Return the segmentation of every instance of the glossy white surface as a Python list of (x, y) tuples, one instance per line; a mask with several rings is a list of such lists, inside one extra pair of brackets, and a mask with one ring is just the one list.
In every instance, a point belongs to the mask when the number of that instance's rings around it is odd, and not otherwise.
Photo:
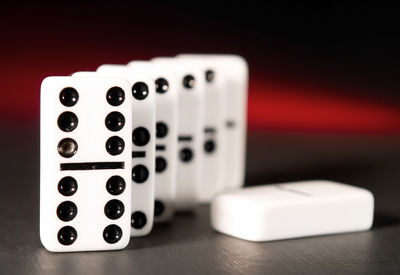
[[(177, 173), (176, 209), (183, 211), (191, 210), (197, 205), (199, 189), (203, 183), (203, 172), (202, 168), (203, 162), (202, 143), (203, 139), (204, 111), (204, 85), (202, 81), (198, 81), (202, 76), (202, 72), (195, 66), (188, 62), (180, 61), (175, 58), (164, 58), (160, 57), (150, 61), (157, 66), (158, 69), (173, 72), (178, 79), (178, 111), (179, 115), (178, 120), (178, 137), (186, 137), (190, 139), (178, 141), (178, 150), (177, 154), (178, 158)], [(194, 84), (193, 88), (186, 88), (183, 84), (184, 77), (190, 75), (194, 77)], [(182, 161), (182, 150), (189, 149), (192, 153), (192, 158), (188, 161)]]
[(212, 63), (216, 70), (222, 74), (225, 79), (224, 90), (225, 104), (225, 127), (226, 131), (225, 138), (225, 145), (227, 149), (225, 155), (225, 170), (224, 175), (225, 185), (225, 189), (233, 189), (238, 188), (244, 185), (245, 167), (245, 155), (247, 123), (247, 108), (248, 86), (248, 66), (246, 61), (241, 57), (237, 55), (209, 54), (184, 54), (177, 56), (180, 58), (197, 58)]
[[(232, 148), (227, 148), (226, 135), (228, 129), (225, 127), (227, 118), (226, 112), (227, 104), (227, 80), (226, 75), (220, 66), (216, 65), (213, 59), (195, 55), (184, 55), (177, 57), (181, 60), (186, 60), (198, 68), (202, 73), (200, 81), (204, 82), (204, 122), (202, 147), (203, 159), (203, 182), (199, 190), (199, 200), (203, 203), (208, 203), (215, 194), (225, 188), (226, 181), (225, 179), (226, 169), (225, 165), (227, 164), (226, 157), (226, 149), (235, 150)], [(211, 143), (215, 146), (213, 150), (205, 150), (206, 143)], [(207, 72), (212, 73), (213, 77), (207, 79)]]
[[(130, 125), (132, 120), (130, 101), (126, 99), (120, 106), (115, 107), (110, 105), (106, 99), (107, 90), (115, 86), (122, 88), (128, 97), (129, 83), (119, 78), (49, 77), (42, 81), (41, 92), (41, 102), (40, 149), (41, 155), (40, 166), (40, 235), (41, 241), (47, 250), (55, 252), (72, 251), (109, 250), (124, 248), (129, 242), (131, 193), (130, 178), (131, 154), (131, 129)], [(77, 162), (124, 162), (124, 169), (61, 171), (60, 163), (75, 163)], [(59, 115), (65, 111), (73, 112), (78, 118), (77, 128), (70, 132), (64, 132), (58, 127), (57, 122)], [(66, 200), (75, 203), (77, 210), (77, 215), (70, 221), (61, 221), (56, 214), (58, 205)], [(119, 199), (123, 204), (125, 209), (123, 214), (119, 219), (113, 220), (107, 218), (104, 211), (105, 205), (110, 199)], [(105, 125), (105, 118), (112, 111), (119, 111), (125, 117), (125, 125), (121, 130), (114, 132), (107, 129)], [(77, 153), (69, 158), (62, 157), (57, 150), (58, 142), (65, 138), (73, 138), (78, 145)], [(107, 180), (114, 175), (120, 176), (125, 180), (126, 186), (122, 194), (114, 196), (107, 192), (106, 185)], [(65, 176), (72, 176), (77, 182), (78, 187), (75, 194), (68, 196), (63, 196), (58, 190), (58, 183)], [(67, 107), (60, 103), (60, 92), (67, 87), (73, 87), (79, 93), (79, 99), (73, 107)], [(125, 148), (121, 154), (112, 157), (106, 150), (106, 141), (113, 136), (118, 136), (124, 140)], [(62, 245), (58, 240), (57, 236), (60, 229), (65, 226), (71, 226), (77, 231), (77, 239), (70, 245)], [(106, 242), (103, 237), (103, 230), (110, 224), (118, 225), (122, 231), (122, 237), (117, 243), (111, 244)]]
[(214, 199), (211, 205), (211, 223), (214, 229), (218, 231), (234, 237), (252, 241), (268, 241), (293, 238), (368, 230), (372, 227), (374, 207), (374, 199), (372, 193), (364, 189), (339, 183), (320, 180), (322, 181), (310, 181), (251, 187), (219, 194)]
[[(142, 183), (136, 183), (131, 179), (132, 184), (131, 201), (131, 213), (142, 212), (145, 216), (146, 221), (143, 227), (139, 228), (135, 228), (131, 226), (131, 236), (143, 236), (149, 234), (153, 226), (154, 200), (154, 175), (155, 139), (155, 100), (153, 80), (147, 75), (135, 72), (123, 65), (103, 65), (95, 72), (79, 72), (74, 74), (74, 76), (87, 76), (85, 77), (98, 76), (107, 77), (111, 76), (123, 78), (127, 80), (129, 84), (128, 94), (132, 105), (132, 123), (130, 139), (132, 146), (132, 152), (145, 152), (145, 157), (141, 158), (132, 158), (132, 168), (138, 165), (144, 165), (147, 169), (149, 174), (147, 180)], [(134, 128), (143, 127), (147, 129), (150, 134), (150, 140), (145, 146), (137, 146), (132, 143), (132, 135)], [(147, 84), (149, 88), (149, 94), (144, 100), (138, 100), (132, 96), (132, 86), (138, 82), (143, 82)]]
[(164, 123), (168, 130), (166, 136), (162, 137), (156, 137), (156, 146), (162, 146), (163, 150), (156, 150), (156, 158), (160, 157), (166, 160), (166, 167), (163, 171), (155, 173), (155, 199), (160, 205), (162, 212), (154, 217), (155, 222), (165, 222), (171, 220), (174, 212), (176, 193), (177, 162), (178, 130), (178, 86), (179, 84), (175, 75), (167, 70), (160, 70), (152, 63), (148, 61), (133, 61), (128, 64), (129, 67), (138, 72), (142, 72), (151, 76), (155, 82), (159, 79), (165, 79), (168, 83), (168, 89), (163, 93), (155, 92), (156, 110), (156, 123)]

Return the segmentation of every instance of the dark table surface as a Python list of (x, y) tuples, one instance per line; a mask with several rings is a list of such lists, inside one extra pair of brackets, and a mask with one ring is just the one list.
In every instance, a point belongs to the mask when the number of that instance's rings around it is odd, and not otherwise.
[(39, 143), (38, 126), (13, 127), (3, 130), (1, 137), (2, 152), (0, 156), (1, 174), (0, 209), (0, 274), (164, 274), (204, 274), (221, 273), (272, 274), (381, 273), (400, 273), (400, 136), (374, 136), (272, 133), (249, 133), (248, 144), (246, 185), (250, 185), (297, 180), (326, 178), (367, 188), (374, 193), (376, 201), (375, 221), (372, 230), (365, 232), (261, 243), (253, 243), (237, 239), (214, 232), (210, 226), (208, 205), (201, 206), (192, 214), (178, 215), (168, 224), (155, 226), (151, 234), (146, 237), (132, 239), (128, 247), (121, 251), (77, 253), (50, 253), (43, 248), (39, 239)]

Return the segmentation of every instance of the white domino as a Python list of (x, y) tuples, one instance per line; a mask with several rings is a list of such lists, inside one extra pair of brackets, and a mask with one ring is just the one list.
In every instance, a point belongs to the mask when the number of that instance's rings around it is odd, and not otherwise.
[(46, 249), (55, 252), (63, 252), (122, 249), (128, 244), (130, 237), (131, 186), (130, 182), (131, 150), (131, 105), (129, 100), (125, 97), (129, 96), (129, 83), (119, 78), (83, 78), (66, 76), (68, 77), (49, 77), (43, 80), (41, 87), (40, 144), (40, 239)]
[(268, 241), (328, 234), (343, 233), (367, 230), (371, 228), (373, 220), (374, 200), (372, 193), (364, 189), (339, 183), (321, 180), (260, 186), (261, 187), (250, 187), (217, 195), (211, 205), (211, 224), (215, 230), (235, 237), (251, 241)]
[(242, 57), (235, 55), (201, 54), (185, 54), (177, 56), (180, 58), (197, 58), (211, 63), (216, 71), (216, 78), (219, 75), (225, 79), (225, 91), (223, 91), (226, 105), (225, 112), (225, 122), (226, 134), (225, 145), (227, 149), (225, 155), (225, 169), (224, 176), (226, 189), (233, 189), (241, 187), (244, 183), (246, 134), (247, 124), (247, 105), (248, 83), (248, 66), (246, 62)]
[(192, 210), (196, 205), (198, 201), (198, 193), (201, 185), (204, 183), (202, 166), (203, 160), (203, 155), (202, 151), (203, 147), (204, 103), (204, 82), (199, 80), (203, 77), (203, 73), (197, 67), (192, 65), (190, 62), (180, 61), (174, 58), (156, 58), (151, 61), (160, 70), (173, 72), (176, 76), (178, 80), (178, 111), (179, 115), (178, 122), (178, 150), (177, 154), (178, 158), (177, 170), (176, 209), (182, 211)]
[(155, 222), (162, 222), (169, 221), (172, 217), (174, 213), (174, 208), (176, 193), (177, 151), (178, 127), (178, 90), (177, 92), (178, 83), (175, 75), (167, 70), (158, 70), (154, 64), (148, 61), (133, 61), (127, 65), (134, 70), (148, 74), (155, 80), (156, 92), (155, 96), (156, 102), (156, 163), (155, 186), (155, 208), (154, 215)]
[(130, 137), (132, 144), (132, 161), (131, 180), (132, 184), (131, 199), (131, 236), (143, 236), (149, 234), (153, 226), (154, 206), (154, 185), (155, 131), (155, 114), (154, 83), (152, 79), (146, 75), (131, 71), (126, 66), (118, 65), (104, 65), (99, 68), (97, 72), (79, 72), (74, 74), (74, 76), (84, 76), (88, 77), (95, 76), (102, 76), (107, 77), (111, 76), (125, 78), (129, 83), (129, 90), (128, 95), (131, 100), (132, 112), (132, 123)]
[[(210, 202), (211, 198), (218, 192), (224, 189), (226, 184), (225, 176), (226, 172), (226, 148), (227, 130), (225, 126), (227, 118), (226, 116), (227, 100), (231, 93), (226, 88), (226, 81), (223, 70), (216, 66), (212, 58), (205, 58), (195, 55), (184, 55), (177, 58), (190, 62), (201, 70), (203, 76), (198, 80), (204, 82), (204, 99), (205, 103), (204, 122), (204, 127), (203, 151), (203, 183), (200, 188), (199, 193), (199, 198), (200, 202), (205, 203)], [(234, 150), (232, 147), (228, 150)]]

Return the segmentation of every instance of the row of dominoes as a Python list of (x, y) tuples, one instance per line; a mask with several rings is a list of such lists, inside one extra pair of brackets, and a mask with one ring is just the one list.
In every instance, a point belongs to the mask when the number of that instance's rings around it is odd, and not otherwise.
[(231, 55), (180, 55), (176, 57), (155, 58), (149, 61), (134, 61), (126, 65), (102, 65), (94, 72), (78, 72), (70, 76), (52, 76), (43, 80), (41, 88), (41, 140), (40, 235), (42, 243), (48, 250), (57, 252), (70, 251), (110, 250), (124, 248), (132, 236), (144, 236), (150, 232), (154, 222), (169, 221), (175, 211), (190, 211), (200, 202), (208, 202), (217, 192), (242, 186), (244, 178), (244, 166), (248, 67), (242, 57)]

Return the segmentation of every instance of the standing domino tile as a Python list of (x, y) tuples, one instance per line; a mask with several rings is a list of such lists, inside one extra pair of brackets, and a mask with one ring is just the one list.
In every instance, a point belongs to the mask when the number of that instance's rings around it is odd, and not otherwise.
[(319, 235), (360, 231), (371, 229), (373, 219), (374, 199), (372, 194), (364, 189), (334, 182), (319, 180), (321, 181), (309, 181), (252, 187), (220, 194), (215, 197), (211, 205), (211, 223), (214, 229), (223, 233), (239, 238), (252, 241), (269, 241), (283, 239), (305, 237)]
[(131, 109), (130, 101), (125, 99), (130, 87), (125, 80), (117, 78), (81, 78), (69, 77), (49, 77), (43, 80), (41, 87), (41, 133), (40, 204), (40, 240), (47, 250), (55, 252), (62, 252), (121, 249), (128, 245), (129, 238), (131, 199), (130, 171), (131, 159), (130, 155), (131, 149), (130, 139)]
[(133, 144), (132, 157), (132, 200), (131, 231), (131, 236), (143, 236), (149, 234), (152, 228), (154, 219), (154, 205), (155, 143), (155, 88), (153, 79), (144, 74), (133, 71), (126, 66), (122, 65), (102, 65), (97, 70), (98, 73), (107, 75), (110, 74), (126, 78), (131, 85), (131, 95), (134, 102), (132, 113), (132, 140)]
[(183, 60), (187, 60), (202, 71), (202, 77), (198, 80), (204, 82), (204, 98), (205, 104), (204, 121), (203, 160), (203, 183), (200, 188), (199, 193), (199, 200), (204, 203), (209, 202), (214, 195), (225, 188), (225, 184), (226, 142), (225, 143), (227, 130), (225, 127), (226, 117), (225, 82), (223, 71), (219, 71), (217, 66), (216, 68), (212, 59), (204, 59), (198, 56), (177, 56)]
[(200, 70), (188, 62), (180, 61), (174, 58), (157, 58), (150, 61), (161, 70), (170, 71), (174, 72), (178, 80), (178, 111), (179, 115), (178, 122), (178, 145), (179, 157), (177, 167), (176, 209), (183, 211), (191, 210), (196, 206), (198, 199), (198, 190), (203, 183), (202, 176), (202, 149), (204, 117), (204, 81), (197, 81), (204, 76)]
[(177, 149), (178, 125), (178, 96), (177, 89), (178, 83), (175, 75), (165, 70), (163, 71), (157, 69), (155, 65), (147, 61), (133, 61), (128, 64), (129, 67), (136, 71), (145, 73), (151, 76), (155, 81), (156, 92), (155, 96), (156, 104), (156, 143), (155, 192), (154, 215), (155, 222), (162, 222), (169, 221), (172, 217), (174, 213), (174, 206), (176, 194), (176, 182), (177, 160), (176, 153)]
[(132, 184), (131, 199), (131, 236), (142, 236), (146, 235), (151, 231), (153, 224), (154, 202), (154, 181), (155, 135), (155, 112), (154, 85), (152, 79), (140, 73), (133, 72), (124, 66), (120, 65), (105, 65), (99, 68), (97, 72), (79, 72), (74, 74), (74, 76), (84, 76), (88, 77), (95, 76), (102, 76), (107, 77), (112, 76), (125, 78), (129, 83), (129, 94), (131, 100), (132, 112), (132, 122), (130, 139), (132, 142), (132, 169), (131, 180)]
[(242, 57), (235, 55), (199, 54), (185, 54), (177, 56), (180, 58), (198, 58), (204, 61), (210, 61), (216, 70), (216, 76), (221, 76), (226, 80), (224, 94), (226, 105), (225, 121), (226, 135), (225, 144), (227, 149), (225, 155), (225, 185), (226, 189), (234, 189), (243, 186), (245, 173), (245, 148), (246, 144), (247, 112), (248, 76), (248, 66), (246, 62)]

